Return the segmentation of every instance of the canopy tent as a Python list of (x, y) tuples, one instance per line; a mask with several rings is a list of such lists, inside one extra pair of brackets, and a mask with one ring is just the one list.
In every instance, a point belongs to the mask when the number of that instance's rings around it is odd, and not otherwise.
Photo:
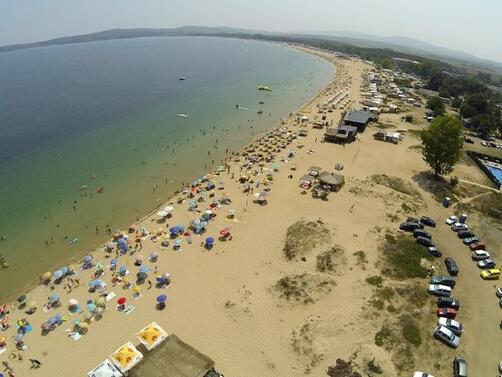
[(156, 322), (152, 322), (135, 335), (143, 345), (150, 351), (161, 343), (167, 338), (167, 334)]
[(107, 359), (104, 361), (91, 371), (88, 373), (88, 377), (121, 377), (123, 376), (117, 368), (111, 363), (109, 359)]
[(110, 357), (111, 360), (119, 370), (123, 373), (127, 372), (132, 368), (139, 363), (143, 356), (135, 347), (131, 342), (127, 342), (113, 353)]

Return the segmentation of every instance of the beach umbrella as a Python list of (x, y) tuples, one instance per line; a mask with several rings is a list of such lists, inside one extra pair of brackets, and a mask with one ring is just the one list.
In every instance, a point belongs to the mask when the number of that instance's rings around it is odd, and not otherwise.
[(117, 263), (117, 259), (115, 258), (110, 260), (110, 265), (115, 266)]
[(89, 255), (84, 256), (83, 258), (83, 262), (85, 263), (89, 263), (93, 260), (93, 256), (89, 254)]
[(27, 326), (28, 324), (27, 320), (23, 318), (24, 319), (19, 319), (16, 323), (16, 324), (19, 328), (23, 328)]
[(164, 219), (167, 215), (168, 217), (168, 212), (167, 212), (163, 210), (162, 210), (158, 212), (157, 213), (157, 217), (161, 219)]
[(123, 265), (121, 267), (120, 265), (119, 272), (121, 275), (125, 275), (127, 271), (127, 266)]
[(147, 279), (148, 275), (146, 273), (142, 272), (138, 272), (137, 275), (136, 274), (138, 280), (143, 280)]
[(156, 260), (158, 258), (159, 254), (155, 251), (151, 253), (149, 257), (150, 260)]
[(205, 244), (208, 246), (210, 246), (214, 244), (214, 238), (212, 237), (207, 237), (205, 241)]
[(87, 310), (90, 312), (94, 312), (96, 309), (96, 305), (94, 303), (91, 303), (87, 304)]
[(104, 266), (104, 264), (102, 263), (98, 263), (96, 266), (96, 270), (103, 270)]
[(180, 233), (180, 229), (176, 226), (174, 226), (170, 228), (169, 231), (170, 233), (175, 235), (179, 233)]
[(94, 289), (102, 285), (103, 284), (103, 280), (99, 279), (94, 279), (89, 282), (89, 287)]
[(63, 277), (64, 273), (60, 270), (58, 270), (54, 272), (53, 275), (54, 280), (57, 280)]
[(156, 299), (158, 303), (165, 303), (168, 299), (168, 297), (164, 294), (160, 295)]
[(126, 303), (127, 299), (125, 297), (121, 297), (117, 300), (117, 304), (120, 305), (124, 305)]
[(69, 274), (70, 270), (69, 271), (69, 267), (65, 266), (60, 269), (63, 273), (65, 275)]
[(166, 241), (162, 241), (161, 244), (162, 247), (167, 247), (169, 246), (169, 242), (165, 240)]
[(86, 321), (90, 321), (92, 320), (94, 316), (93, 313), (89, 312), (86, 312), (83, 317), (84, 317), (85, 322)]
[(135, 294), (139, 294), (141, 290), (141, 288), (137, 285), (136, 285), (132, 288), (132, 292)]
[(54, 316), (49, 318), (47, 322), (51, 325), (54, 325), (62, 321), (62, 315), (58, 314)]
[(68, 302), (69, 306), (77, 306), (79, 304), (78, 300), (77, 300), (73, 298), (70, 298)]
[(177, 247), (181, 246), (182, 242), (182, 240), (180, 239), (176, 239), (174, 242)]
[(206, 213), (205, 213), (201, 216), (201, 220), (206, 221), (212, 220), (211, 219), (211, 215)]
[(101, 296), (94, 300), (94, 304), (98, 307), (105, 307), (106, 303), (106, 298), (103, 296)]
[(164, 209), (164, 211), (168, 213), (168, 214), (174, 210), (174, 207), (172, 206), (166, 206)]
[(50, 303), (54, 303), (59, 301), (59, 297), (56, 293), (52, 293), (49, 298)]
[(52, 276), (52, 273), (50, 272), (46, 272), (41, 275), (42, 280), (45, 281), (50, 280)]
[(209, 209), (205, 211), (205, 214), (212, 215), (213, 213), (214, 212), (210, 209)]
[(139, 268), (139, 272), (141, 273), (145, 273), (145, 274), (149, 272), (150, 270), (151, 269), (147, 266), (142, 266)]

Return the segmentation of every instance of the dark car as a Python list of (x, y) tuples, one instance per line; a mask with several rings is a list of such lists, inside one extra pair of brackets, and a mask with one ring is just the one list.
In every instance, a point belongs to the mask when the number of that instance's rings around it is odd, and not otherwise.
[(458, 265), (454, 259), (450, 257), (446, 257), (444, 261), (446, 268), (449, 274), (454, 276), (458, 275), (459, 271)]
[(477, 242), (481, 242), (480, 241), (477, 237), (470, 237), (472, 238), (467, 238), (463, 239), (463, 243), (466, 245), (470, 245)]
[(400, 225), (399, 229), (405, 231), (412, 232), (418, 229), (421, 229), (421, 224), (417, 222), (405, 222), (401, 224)]
[(467, 363), (465, 359), (459, 356), (455, 358), (453, 362), (453, 373), (454, 377), (468, 377), (467, 370)]
[(438, 250), (437, 247), (433, 246), (429, 246), (431, 247), (427, 247), (427, 250), (429, 254), (435, 257), (441, 257), (442, 255), (441, 251)]
[(432, 227), (436, 227), (436, 221), (431, 218), (427, 216), (422, 216), (420, 220), (421, 223), (427, 226)]
[(474, 144), (474, 141), (473, 140), (469, 138), (465, 138), (464, 141), (465, 142), (469, 144)]
[(422, 245), (428, 247), (434, 246), (434, 245), (431, 239), (423, 237), (417, 237), (416, 239), (416, 243), (420, 245)]
[(460, 308), (460, 302), (456, 299), (452, 297), (438, 297), (437, 302), (437, 306), (440, 308), (452, 308), (457, 310), (457, 312)]
[(430, 284), (435, 284), (444, 285), (448, 286), (452, 288), (455, 286), (456, 282), (455, 278), (450, 276), (435, 275), (437, 276), (432, 276), (430, 280)]
[(407, 217), (406, 222), (412, 222), (419, 223), (419, 219), (417, 218), (411, 217)]
[(420, 237), (429, 238), (427, 239), (432, 239), (432, 235), (428, 232), (422, 229), (417, 229), (413, 231), (413, 237), (415, 238)]
[(466, 230), (464, 231), (459, 231), (457, 234), (458, 238), (463, 239), (468, 238), (475, 237), (475, 235), (472, 231)]

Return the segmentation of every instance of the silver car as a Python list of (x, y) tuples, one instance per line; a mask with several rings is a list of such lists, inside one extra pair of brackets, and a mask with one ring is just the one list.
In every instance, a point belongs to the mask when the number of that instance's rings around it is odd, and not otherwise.
[(460, 338), (457, 336), (449, 329), (444, 326), (438, 325), (435, 330), (434, 333), (434, 337), (451, 347), (456, 348), (457, 348), (460, 342)]
[(484, 250), (474, 250), (472, 254), (472, 259), (477, 260), (481, 260), (486, 259), (490, 257), (490, 254)]
[(453, 319), (443, 317), (439, 317), (441, 318), (438, 318), (438, 325), (443, 326), (447, 328), (452, 331), (455, 335), (459, 336), (462, 335), (464, 329), (461, 323)]

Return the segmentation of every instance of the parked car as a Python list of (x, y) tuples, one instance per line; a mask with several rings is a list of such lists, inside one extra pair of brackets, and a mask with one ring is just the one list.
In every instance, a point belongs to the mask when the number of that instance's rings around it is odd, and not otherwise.
[(502, 298), (502, 287), (501, 289), (500, 287), (496, 289), (496, 296), (500, 298)]
[(461, 223), (456, 223), (452, 225), (451, 228), (452, 231), (457, 232), (464, 230), (469, 230), (468, 225)]
[(445, 221), (446, 224), (451, 226), (452, 225), (457, 222), (457, 217), (453, 215), (451, 216), (449, 216)]
[(475, 237), (475, 235), (472, 231), (468, 230), (458, 231), (457, 234), (458, 238), (463, 239), (468, 238)]
[(486, 250), (486, 245), (482, 242), (474, 242), (476, 243), (471, 243), (469, 246), (471, 250)]
[(442, 254), (435, 246), (426, 247), (429, 254), (435, 257), (441, 257), (442, 255)]
[(431, 218), (427, 216), (423, 216), (420, 218), (420, 222), (425, 225), (431, 227), (436, 227), (436, 221)]
[(489, 258), (490, 256), (490, 254), (484, 250), (476, 250), (472, 252), (472, 259), (477, 261)]
[(450, 297), (438, 297), (437, 300), (437, 307), (453, 308), (457, 310), (457, 312), (460, 308), (460, 301), (454, 298)]
[(412, 232), (418, 229), (422, 229), (420, 228), (424, 226), (417, 222), (405, 222), (401, 224), (400, 223), (399, 229), (405, 231)]
[(471, 238), (467, 238), (463, 239), (463, 243), (466, 245), (471, 245), (469, 244), (475, 243), (481, 241), (476, 237), (469, 237)]
[(465, 142), (469, 144), (474, 144), (474, 141), (473, 140), (469, 138), (465, 138), (464, 141)]
[(455, 278), (450, 276), (436, 275), (437, 276), (432, 276), (430, 280), (430, 284), (433, 284), (446, 285), (452, 288), (455, 286), (456, 282)]
[(486, 259), (484, 259), (478, 262), (477, 261), (477, 266), (481, 269), (491, 269), (496, 267), (496, 262), (489, 258)]
[(439, 319), (438, 317), (438, 325), (444, 326), (451, 330), (455, 335), (460, 336), (462, 335), (464, 329), (461, 323), (453, 319), (444, 317), (440, 317)]
[(460, 308), (460, 301), (456, 299), (451, 297), (442, 296), (437, 298), (437, 307), (453, 308), (457, 310), (457, 312)]
[(444, 261), (446, 268), (449, 274), (454, 276), (458, 275), (459, 271), (458, 265), (454, 259), (450, 257), (446, 257)]
[(406, 222), (413, 222), (418, 223), (421, 221), (417, 218), (413, 217), (407, 217)]
[(415, 371), (413, 375), (413, 377), (434, 377), (434, 376), (424, 372), (419, 371)]
[(458, 347), (460, 340), (460, 338), (455, 335), (452, 331), (447, 328), (443, 326), (437, 326), (434, 332), (434, 337), (451, 347), (456, 348)]
[(434, 377), (434, 376), (424, 372), (419, 371), (415, 371), (413, 375), (413, 377)]
[(466, 360), (462, 357), (460, 356), (456, 356), (453, 362), (453, 376), (456, 377), (468, 377), (467, 370), (467, 364)]
[(432, 239), (432, 235), (428, 232), (422, 229), (417, 229), (413, 231), (413, 237), (415, 238), (422, 237), (430, 239)]
[(428, 247), (434, 246), (434, 245), (431, 239), (423, 237), (417, 237), (416, 240), (417, 244), (419, 244)]
[(447, 296), (447, 297), (451, 295), (452, 288), (448, 286), (444, 285), (434, 284), (430, 284), (428, 288), (428, 292), (434, 295), (439, 296)]
[(501, 270), (496, 268), (494, 269), (489, 269), (483, 270), (480, 274), (481, 277), (486, 280), (495, 280), (499, 279)]
[(455, 309), (451, 308), (438, 308), (436, 312), (437, 316), (440, 317), (448, 318), (453, 319), (456, 317), (457, 312)]

